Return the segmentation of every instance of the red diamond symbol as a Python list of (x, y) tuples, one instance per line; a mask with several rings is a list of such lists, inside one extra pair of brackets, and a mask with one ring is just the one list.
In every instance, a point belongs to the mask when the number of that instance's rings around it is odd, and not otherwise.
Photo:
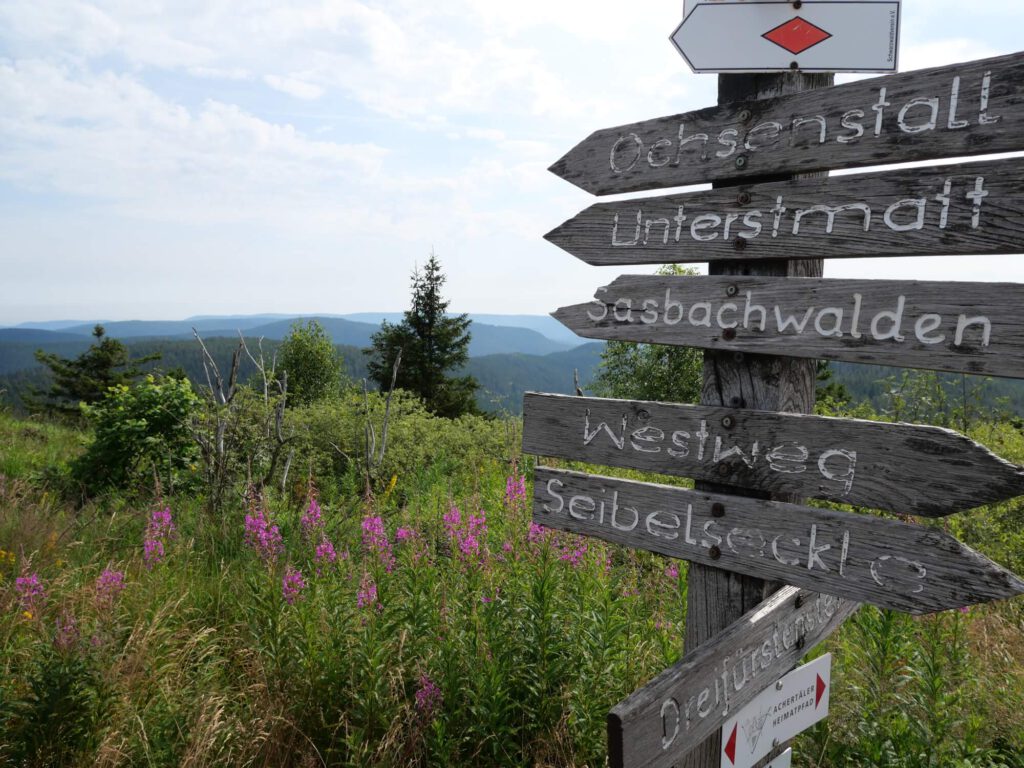
[(798, 54), (830, 38), (832, 35), (802, 18), (797, 16), (765, 33), (761, 36), (793, 54)]

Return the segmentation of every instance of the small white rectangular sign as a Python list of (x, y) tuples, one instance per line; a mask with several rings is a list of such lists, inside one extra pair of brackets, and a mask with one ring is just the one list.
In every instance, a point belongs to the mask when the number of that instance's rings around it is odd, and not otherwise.
[[(825, 654), (817, 659), (792, 671), (762, 692), (723, 725), (721, 763), (722, 768), (750, 768), (771, 752), (774, 746), (791, 738), (827, 716), (829, 705), (831, 654)], [(788, 761), (779, 765), (788, 767)]]
[(797, 69), (808, 72), (893, 72), (897, 70), (901, 0), (805, 0), (796, 7), (792, 2), (777, 0), (706, 0), (687, 4), (685, 18), (670, 38), (694, 72), (771, 72)]
[(792, 760), (792, 749), (788, 749), (769, 763), (765, 768), (791, 768)]

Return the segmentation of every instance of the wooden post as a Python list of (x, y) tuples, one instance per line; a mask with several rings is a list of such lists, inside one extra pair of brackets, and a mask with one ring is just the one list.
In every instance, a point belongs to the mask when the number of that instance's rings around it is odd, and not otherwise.
[[(816, 361), (775, 356), (705, 351), (701, 404), (797, 413), (812, 413), (815, 401)], [(781, 585), (706, 566), (691, 564), (689, 569), (687, 617), (684, 648), (687, 653), (706, 642), (778, 589)], [(763, 99), (831, 86), (835, 75), (793, 72), (778, 74), (719, 75), (718, 105), (754, 99)], [(709, 274), (820, 277), (823, 273), (823, 260), (741, 261), (709, 264)], [(682, 765), (686, 768), (720, 768), (721, 734), (715, 734), (691, 752)], [(765, 494), (729, 486), (702, 482), (696, 484), (699, 490), (765, 498)], [(790, 177), (756, 178), (757, 182), (778, 180)], [(716, 182), (715, 188), (731, 186), (736, 182)], [(779, 501), (798, 501), (793, 497), (774, 496)], [(756, 180), (747, 178), (741, 182), (748, 185)]]

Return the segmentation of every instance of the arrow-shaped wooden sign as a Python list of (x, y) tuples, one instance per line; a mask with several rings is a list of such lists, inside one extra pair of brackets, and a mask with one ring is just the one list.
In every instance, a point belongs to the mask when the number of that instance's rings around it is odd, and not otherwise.
[(597, 195), (685, 185), (721, 179), (795, 173), (1024, 150), (1024, 54), (1017, 54), (864, 80), (835, 87), (757, 101), (740, 102), (596, 131), (549, 168), (554, 174)]
[(780, 493), (789, 493), (910, 514), (936, 517), (1024, 494), (1024, 469), (1002, 459), (961, 434), (939, 427), (703, 406), (528, 393), (524, 397), (523, 452), (678, 476)]
[(676, 764), (688, 752), (721, 727), (731, 713), (747, 704), (762, 690), (790, 670), (800, 658), (828, 636), (860, 606), (855, 602), (786, 586), (771, 596), (709, 641), (701, 645), (612, 709), (607, 720), (610, 765), (614, 768), (667, 768)]
[(547, 239), (585, 262), (600, 265), (756, 259), (1021, 253), (1024, 249), (1024, 160), (1016, 159), (744, 186), (707, 191), (595, 204), (547, 234)]
[(665, 344), (745, 352), (762, 353), (1024, 378), (1024, 325), (1020, 321), (1024, 285), (1004, 283), (952, 283), (942, 282), (715, 276), (690, 277), (626, 275), (597, 290), (595, 301), (562, 308), (551, 314), (582, 337)]
[(668, 486), (538, 467), (534, 473), (534, 523), (770, 581), (778, 581), (914, 614), (931, 613), (1024, 594), (1024, 581), (940, 530), (884, 518), (743, 497), (714, 494)]

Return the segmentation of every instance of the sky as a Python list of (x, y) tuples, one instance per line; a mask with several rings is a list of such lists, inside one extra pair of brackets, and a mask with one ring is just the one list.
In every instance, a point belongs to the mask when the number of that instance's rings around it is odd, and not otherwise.
[[(584, 300), (620, 273), (651, 271), (650, 267), (590, 267), (544, 240), (543, 234), (597, 200), (545, 169), (594, 130), (714, 105), (717, 76), (693, 74), (667, 39), (682, 17), (681, 0), (632, 0), (628, 4), (572, 0), (440, 0), (431, 4), (406, 0), (172, 0), (1, 0), (0, 25), (0, 325), (59, 319), (177, 319), (196, 314), (329, 313), (402, 310), (408, 306), (410, 273), (434, 251), (443, 265), (453, 312), (541, 313)], [(1024, 7), (1020, 0), (903, 0), (901, 71), (1014, 52), (1021, 47)], [(1004, 256), (830, 260), (826, 277), (1024, 281), (1024, 258)]]

